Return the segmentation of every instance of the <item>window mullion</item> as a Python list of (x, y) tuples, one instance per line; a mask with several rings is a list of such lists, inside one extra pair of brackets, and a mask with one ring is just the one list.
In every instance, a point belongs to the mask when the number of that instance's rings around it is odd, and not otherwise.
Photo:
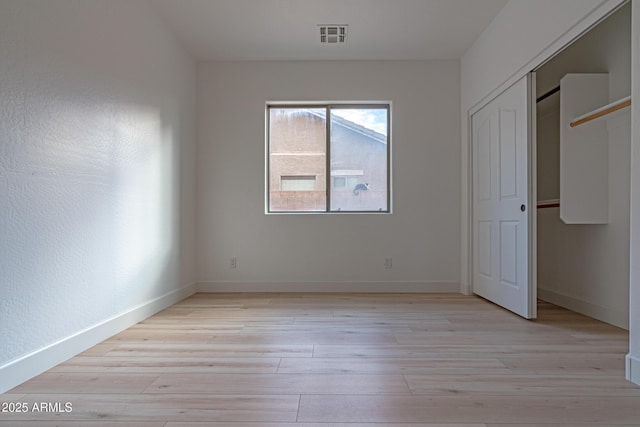
[(331, 151), (330, 147), (331, 133), (331, 106), (327, 104), (326, 109), (326, 124), (325, 147), (326, 166), (325, 175), (325, 187), (326, 201), (325, 205), (326, 209), (326, 212), (331, 212)]

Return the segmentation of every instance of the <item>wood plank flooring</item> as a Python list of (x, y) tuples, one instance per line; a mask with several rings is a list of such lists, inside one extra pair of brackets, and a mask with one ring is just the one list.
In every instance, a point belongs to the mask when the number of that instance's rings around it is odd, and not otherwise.
[[(628, 332), (545, 303), (539, 303), (539, 320), (529, 322), (479, 298), (449, 294), (196, 294), (0, 396), (0, 403), (27, 403), (27, 413), (0, 413), (0, 426), (142, 427), (369, 426), (459, 427), (640, 426), (640, 388), (624, 380), (624, 357), (628, 350)], [(33, 409), (43, 402), (50, 405), (40, 412)], [(69, 401), (72, 411), (59, 411)]]

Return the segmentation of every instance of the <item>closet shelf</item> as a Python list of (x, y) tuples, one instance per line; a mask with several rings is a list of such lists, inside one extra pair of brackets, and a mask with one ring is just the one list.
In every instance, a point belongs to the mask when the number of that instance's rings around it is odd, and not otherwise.
[(631, 106), (631, 95), (608, 104), (593, 111), (575, 118), (570, 123), (570, 127), (575, 127), (588, 122), (604, 116), (619, 110)]

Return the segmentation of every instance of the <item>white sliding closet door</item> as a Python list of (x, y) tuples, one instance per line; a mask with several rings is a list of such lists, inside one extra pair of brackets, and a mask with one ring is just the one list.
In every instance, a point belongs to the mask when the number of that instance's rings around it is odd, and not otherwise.
[(535, 133), (535, 99), (533, 92), (535, 85), (535, 75), (531, 73), (516, 83), (472, 116), (473, 198), (473, 292), (525, 318), (536, 318), (535, 251), (535, 216), (536, 205), (533, 197), (535, 190), (535, 163), (533, 145)]

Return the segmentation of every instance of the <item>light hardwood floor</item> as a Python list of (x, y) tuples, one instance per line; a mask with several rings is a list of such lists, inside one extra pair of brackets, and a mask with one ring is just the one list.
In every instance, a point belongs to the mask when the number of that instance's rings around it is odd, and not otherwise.
[[(565, 425), (570, 427), (640, 425), (640, 389), (624, 380), (624, 357), (628, 350), (628, 332), (545, 303), (540, 303), (538, 321), (526, 321), (480, 298), (449, 294), (196, 294), (1, 396), (0, 402), (27, 402), (31, 409), (25, 414), (0, 413), (0, 426), (144, 427), (365, 426), (527, 427)], [(33, 412), (31, 406), (38, 402), (71, 404), (72, 412), (52, 413)]]

